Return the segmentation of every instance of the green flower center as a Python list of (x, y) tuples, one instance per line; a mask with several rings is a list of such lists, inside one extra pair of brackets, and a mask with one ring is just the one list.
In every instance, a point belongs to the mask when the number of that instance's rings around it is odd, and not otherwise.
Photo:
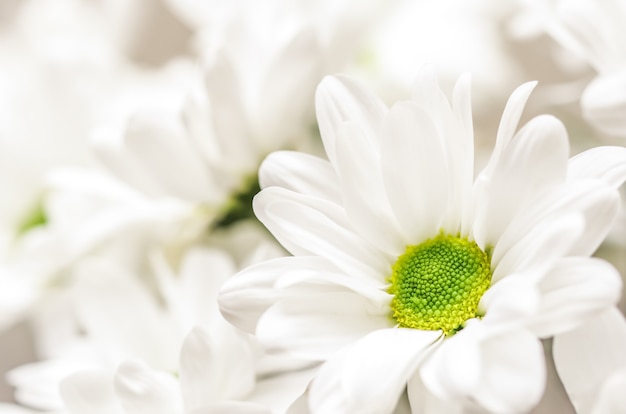
[(462, 329), (464, 322), (479, 315), (477, 311), (479, 300), (490, 285), (491, 277), (490, 258), (475, 242), (453, 236), (441, 234), (418, 245), (408, 247), (393, 266), (388, 292), (394, 295), (391, 305), (394, 320), (402, 327), (426, 330), (441, 330), (447, 335), (451, 335)]

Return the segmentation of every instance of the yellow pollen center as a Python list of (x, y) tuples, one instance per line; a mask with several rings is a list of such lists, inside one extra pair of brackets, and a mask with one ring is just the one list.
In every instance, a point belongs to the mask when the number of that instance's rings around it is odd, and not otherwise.
[(491, 279), (490, 258), (475, 242), (449, 235), (441, 234), (418, 245), (407, 247), (405, 253), (399, 257), (393, 266), (388, 293), (395, 295), (390, 305), (393, 311), (392, 316), (399, 326), (424, 330), (441, 330), (447, 335), (451, 335), (463, 328), (464, 321), (479, 316), (477, 310), (480, 299), (490, 285)]

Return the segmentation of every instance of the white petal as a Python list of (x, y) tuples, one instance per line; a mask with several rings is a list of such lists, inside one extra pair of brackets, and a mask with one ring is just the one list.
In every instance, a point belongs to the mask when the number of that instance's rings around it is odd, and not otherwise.
[(380, 249), (394, 256), (401, 255), (406, 246), (401, 238), (399, 228), (387, 199), (380, 169), (379, 149), (372, 147), (366, 140), (364, 131), (354, 122), (346, 122), (340, 126), (337, 132), (336, 151), (336, 169), (340, 179), (345, 211), (356, 231)]
[(190, 410), (203, 407), (219, 400), (242, 398), (253, 389), (255, 380), (251, 350), (243, 337), (219, 335), (219, 331), (212, 337), (205, 329), (197, 327), (192, 330), (184, 341), (180, 356), (180, 382), (186, 409)]
[[(213, 187), (212, 178), (208, 174), (202, 160), (189, 142), (187, 134), (179, 120), (175, 119), (171, 116), (144, 114), (138, 114), (129, 121), (125, 137), (125, 148), (143, 168), (147, 172), (157, 180), (159, 185), (171, 195), (193, 202), (219, 202), (209, 189)], [(176, 174), (171, 173), (176, 170)]]
[(310, 393), (310, 405), (312, 413), (373, 413), (377, 414), (392, 413), (406, 385), (429, 348), (434, 344), (441, 335), (440, 331), (423, 331), (411, 329), (393, 328), (375, 331), (360, 340), (343, 352), (334, 356), (323, 365), (311, 386)]
[(361, 296), (377, 306), (382, 307), (388, 306), (393, 296), (385, 291), (389, 284), (385, 281), (374, 281), (353, 276), (336, 271), (332, 265), (323, 263), (319, 263), (309, 260), (309, 263), (315, 263), (315, 268), (305, 267), (293, 271), (278, 278), (275, 284), (275, 288), (280, 289), (296, 289), (304, 291), (310, 291), (324, 287), (331, 289), (335, 289), (339, 287), (347, 288)]
[(583, 117), (596, 128), (605, 133), (621, 137), (626, 136), (626, 123), (624, 119), (624, 113), (626, 113), (626, 94), (623, 93), (626, 88), (626, 71), (622, 70), (618, 71), (605, 73), (599, 75), (587, 86), (582, 95), (580, 101)]
[(249, 127), (247, 123), (243, 105), (241, 101), (242, 93), (236, 71), (225, 50), (218, 50), (211, 56), (211, 60), (207, 65), (205, 76), (205, 84), (209, 101), (212, 125), (216, 135), (207, 138), (217, 140), (217, 144), (220, 150), (220, 156), (227, 162), (238, 162), (234, 167), (250, 166), (255, 164), (257, 151), (250, 137)]
[(420, 373), (416, 372), (408, 382), (407, 387), (408, 398), (409, 398), (412, 414), (427, 414), (431, 413), (460, 414), (464, 414), (463, 406), (459, 403), (452, 400), (446, 400), (438, 398), (432, 393), (426, 389), (420, 377)]
[(475, 387), (481, 378), (482, 368), (482, 356), (480, 352), (480, 329), (474, 329), (478, 326), (470, 326), (457, 333), (453, 337), (445, 339), (432, 353), (426, 360), (420, 370), (421, 379), (428, 390), (440, 399), (452, 399), (466, 396)]
[(480, 246), (495, 245), (507, 226), (519, 211), (523, 211), (530, 204), (542, 193), (555, 187), (565, 180), (569, 148), (567, 133), (562, 123), (552, 116), (544, 115), (533, 119), (520, 130), (509, 144), (500, 150), (499, 161), (481, 173), (482, 177), (478, 179), (476, 215), (474, 227), (474, 238)]
[(603, 384), (596, 401), (593, 407), (592, 414), (617, 413), (626, 413), (626, 399), (622, 398), (624, 397), (623, 393), (626, 388), (626, 368), (625, 366), (611, 375)]
[(66, 407), (71, 414), (82, 414), (86, 413), (101, 414), (124, 414), (116, 395), (113, 386), (113, 376), (105, 371), (81, 371), (66, 377), (58, 387)]
[(531, 328), (535, 334), (541, 337), (553, 336), (576, 327), (597, 316), (616, 304), (622, 290), (622, 281), (618, 272), (608, 263), (600, 259), (590, 258), (568, 258), (560, 261), (540, 283), (541, 301), (537, 316)]
[(280, 298), (283, 296), (283, 292), (274, 288), (277, 280), (285, 274), (296, 272), (309, 268), (315, 269), (321, 261), (323, 266), (328, 266), (323, 258), (302, 256), (304, 257), (286, 257), (271, 260), (248, 267), (227, 280), (222, 287), (218, 300), (222, 314), (230, 323), (249, 333), (255, 333), (257, 321), (265, 311)]
[(350, 291), (320, 290), (307, 293), (293, 294), (268, 309), (258, 322), (256, 334), (260, 342), (268, 347), (287, 351), (291, 354), (312, 360), (323, 360), (342, 347), (357, 340), (373, 330), (389, 327), (392, 325), (387, 307), (377, 308), (360, 296)]
[(255, 388), (252, 394), (246, 397), (247, 401), (259, 403), (272, 408), (273, 412), (285, 413), (289, 407), (296, 403), (299, 398), (303, 396), (309, 384), (316, 374), (318, 370), (318, 364), (311, 368), (296, 371), (287, 372), (260, 379)]
[(450, 105), (445, 95), (438, 84), (436, 68), (432, 65), (426, 64), (420, 68), (417, 75), (411, 91), (411, 97), (413, 102), (429, 114), (431, 118), (436, 119), (441, 116), (441, 112), (450, 112)]
[(72, 361), (58, 358), (44, 361), (25, 364), (13, 369), (6, 374), (6, 382), (15, 388), (14, 398), (18, 402), (23, 405), (36, 408), (42, 410), (53, 410), (63, 408), (63, 402), (57, 388), (59, 383), (67, 376), (91, 366), (91, 364), (86, 365), (84, 361)]
[(180, 279), (181, 289), (177, 300), (179, 307), (181, 302), (186, 309), (185, 319), (193, 324), (209, 326), (214, 322), (216, 318), (220, 318), (217, 301), (218, 294), (222, 284), (236, 272), (235, 264), (233, 260), (225, 251), (197, 247), (191, 249), (185, 256), (180, 266)]
[(252, 266), (240, 272), (225, 282), (220, 292), (219, 300), (221, 311), (225, 318), (236, 326), (250, 333), (255, 331), (257, 321), (268, 308), (281, 298), (289, 295), (294, 290), (308, 292), (325, 285), (328, 289), (333, 286), (335, 290), (342, 286), (352, 290), (360, 295), (381, 306), (389, 302), (389, 296), (384, 290), (386, 281), (382, 280), (376, 283), (370, 280), (344, 274), (324, 258), (309, 256), (279, 258)]
[(483, 319), (482, 323), (489, 326), (491, 330), (500, 329), (506, 330), (518, 325), (522, 321), (535, 314), (539, 306), (539, 290), (536, 284), (528, 280), (534, 276), (527, 274), (514, 274), (508, 276), (489, 288), (482, 297), (479, 304), (479, 310), (485, 315)]
[(480, 405), (493, 412), (509, 413), (518, 412), (527, 412), (539, 402), (544, 391), (546, 380), (546, 369), (542, 344), (535, 336), (524, 330), (520, 329), (501, 336), (492, 337), (484, 341), (481, 347), (483, 361), (482, 370), (483, 374), (477, 388), (472, 392), (472, 396)]
[(285, 146), (285, 140), (298, 133), (302, 125), (308, 125), (313, 108), (314, 88), (322, 76), (321, 59), (311, 59), (320, 53), (320, 46), (317, 34), (312, 28), (303, 28), (281, 49), (280, 53), (269, 66), (262, 84), (256, 109), (253, 113), (255, 121), (254, 129), (262, 132), (261, 153), (266, 153)]
[(318, 87), (316, 93), (316, 113), (322, 140), (329, 160), (334, 164), (336, 159), (336, 131), (340, 124), (346, 121), (352, 121), (364, 128), (372, 140), (372, 145), (376, 147), (375, 136), (379, 132), (383, 117), (387, 109), (383, 102), (375, 95), (362, 85), (348, 78), (339, 76), (330, 76), (324, 78)]
[(405, 244), (415, 244), (435, 236), (440, 229), (447, 209), (449, 196), (449, 174), (443, 139), (427, 113), (411, 102), (400, 102), (393, 106), (385, 119), (381, 152), (384, 180), (389, 200), (405, 238)]
[(277, 151), (270, 154), (263, 162), (259, 170), (259, 181), (261, 188), (272, 186), (279, 186), (300, 193), (314, 196), (332, 201), (341, 200), (341, 191), (339, 185), (339, 180), (334, 170), (328, 161), (305, 153), (290, 151)]
[(484, 171), (487, 173), (499, 162), (502, 151), (507, 147), (514, 135), (526, 103), (537, 83), (538, 82), (528, 82), (516, 88), (509, 98), (505, 107), (498, 129), (495, 146), (489, 161)]
[(452, 169), (452, 188), (450, 204), (452, 210), (458, 204), (458, 218), (462, 236), (470, 233), (465, 229), (465, 225), (470, 225), (471, 203), (472, 188), (474, 179), (474, 137), (471, 100), (471, 77), (467, 74), (461, 76), (455, 85), (453, 97), (453, 108), (458, 127), (447, 142), (449, 165)]
[(136, 281), (135, 275), (129, 274), (117, 266), (102, 262), (91, 262), (80, 267), (75, 288), (75, 298), (78, 317), (85, 331), (102, 345), (106, 345), (110, 353), (119, 357), (136, 356), (164, 369), (174, 369), (177, 365), (176, 356), (178, 352), (179, 342), (179, 334), (170, 321), (166, 319), (147, 290)]
[(175, 379), (160, 373), (153, 372), (141, 364), (132, 362), (125, 362), (118, 369), (115, 378), (115, 390), (124, 409), (126, 414), (171, 414), (182, 413), (182, 403), (179, 397)]
[(523, 211), (519, 212), (508, 226), (495, 247), (492, 260), (496, 264), (502, 260), (502, 255), (510, 250), (522, 237), (540, 226), (550, 225), (550, 221), (557, 220), (572, 213), (581, 214), (585, 217), (585, 233), (575, 241), (569, 252), (570, 256), (574, 252), (580, 255), (589, 255), (594, 251), (610, 229), (619, 201), (617, 193), (598, 180), (569, 181), (548, 194), (546, 194)]
[(591, 320), (574, 330), (555, 336), (553, 347), (554, 361), (561, 380), (578, 413), (588, 413), (597, 395), (601, 385), (614, 371), (626, 367), (626, 322), (623, 315), (615, 308), (611, 308), (601, 315)]
[(165, 196), (166, 194), (163, 188), (161, 188), (150, 173), (143, 169), (124, 148), (123, 133), (102, 128), (96, 131), (92, 136), (91, 144), (94, 149), (94, 153), (98, 160), (104, 164), (109, 171), (126, 183), (150, 196)]
[(263, 189), (254, 199), (253, 206), (256, 215), (283, 246), (294, 255), (315, 255), (323, 257), (332, 262), (347, 273), (357, 274), (377, 280), (384, 279), (390, 272), (390, 259), (373, 247), (353, 231), (343, 209), (339, 206), (325, 200), (299, 194), (277, 187)]
[(620, 187), (626, 179), (626, 147), (607, 146), (605, 147), (596, 147), (585, 151), (576, 155), (569, 160), (568, 169), (568, 179), (571, 180), (589, 178), (596, 178), (605, 182), (610, 186), (616, 188)]
[(505, 254), (499, 262), (492, 261), (493, 272), (492, 283), (495, 283), (510, 274), (536, 271), (542, 275), (558, 260), (568, 254), (575, 243), (583, 234), (585, 227), (585, 221), (581, 214), (573, 213), (550, 220), (546, 220), (533, 228), (525, 235)]

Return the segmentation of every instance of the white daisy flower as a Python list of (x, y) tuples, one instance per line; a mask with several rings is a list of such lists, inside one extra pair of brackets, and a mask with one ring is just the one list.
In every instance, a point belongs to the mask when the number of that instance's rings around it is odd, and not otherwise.
[(120, 133), (100, 134), (95, 139), (96, 155), (113, 174), (151, 197), (172, 197), (195, 206), (205, 214), (207, 223), (220, 225), (238, 219), (240, 215), (250, 214), (251, 197), (258, 191), (257, 171), (261, 162), (270, 152), (282, 149), (318, 150), (313, 104), (315, 88), (325, 73), (333, 72), (343, 67), (355, 53), (355, 38), (364, 32), (366, 17), (355, 18), (346, 5), (335, 9), (334, 2), (315, 6), (279, 0), (271, 3), (241, 5), (237, 1), (223, 9), (213, 2), (175, 2), (173, 8), (186, 10), (181, 14), (204, 21), (191, 24), (201, 26), (205, 36), (198, 40), (203, 69), (197, 76), (199, 87), (191, 93), (186, 106), (172, 111), (138, 111), (129, 121), (126, 129)]
[(494, 151), (486, 167), (474, 179), (473, 136), (468, 76), (458, 80), (451, 103), (443, 95), (430, 68), (421, 70), (410, 100), (399, 102), (388, 109), (380, 100), (354, 81), (341, 77), (327, 77), (317, 89), (317, 115), (328, 161), (301, 153), (279, 152), (268, 156), (259, 173), (263, 190), (254, 199), (255, 214), (294, 257), (280, 258), (248, 268), (226, 282), (220, 297), (222, 313), (234, 324), (256, 335), (263, 344), (317, 361), (326, 361), (310, 388), (309, 407), (313, 413), (390, 413), (406, 387), (414, 414), (431, 406), (450, 411), (462, 403), (476, 404), (493, 412), (526, 412), (538, 402), (544, 390), (545, 368), (541, 339), (567, 332), (617, 303), (622, 279), (608, 263), (589, 257), (608, 232), (620, 206), (617, 188), (626, 177), (626, 148), (596, 148), (569, 159), (566, 128), (553, 116), (539, 116), (515, 133), (524, 105), (535, 83), (522, 84), (511, 96), (502, 117)]
[[(224, 250), (197, 246), (182, 255), (179, 272), (172, 270), (161, 252), (155, 252), (151, 260), (155, 280), (139, 280), (138, 276), (112, 261), (101, 258), (84, 262), (77, 272), (76, 282), (72, 289), (72, 305), (81, 333), (74, 332), (56, 352), (56, 357), (17, 368), (9, 373), (8, 379), (16, 388), (15, 398), (22, 404), (39, 409), (73, 413), (190, 413), (200, 409), (225, 410), (229, 412), (283, 412), (304, 390), (315, 371), (299, 369), (311, 364), (291, 359), (266, 358), (254, 338), (227, 323), (220, 314), (216, 300), (220, 285), (237, 270), (234, 260)], [(256, 240), (256, 251), (248, 255), (247, 260), (275, 257), (278, 249), (259, 228), (239, 225), (237, 229), (250, 240)], [(60, 319), (51, 319), (50, 330), (63, 330)], [(286, 369), (287, 373), (276, 375), (277, 371)]]

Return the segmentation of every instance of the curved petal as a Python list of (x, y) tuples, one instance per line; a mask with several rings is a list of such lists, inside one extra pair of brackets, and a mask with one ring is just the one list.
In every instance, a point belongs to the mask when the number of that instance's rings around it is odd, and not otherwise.
[(246, 395), (254, 388), (255, 376), (253, 365), (253, 359), (249, 345), (244, 338), (236, 335), (213, 335), (199, 327), (195, 327), (187, 336), (183, 344), (180, 355), (180, 385), (184, 400), (186, 410), (203, 407), (220, 400), (240, 398)]
[[(246, 401), (260, 403), (272, 408), (273, 412), (282, 413), (286, 413), (290, 408), (294, 410), (296, 409), (295, 405), (302, 403), (306, 406), (306, 391), (311, 381), (316, 374), (319, 368), (318, 363), (314, 367), (295, 371), (289, 371), (263, 378), (258, 381), (252, 394), (246, 396)], [(293, 412), (300, 414), (308, 411), (302, 410)], [(303, 401), (298, 401), (302, 398)]]
[(283, 246), (294, 255), (314, 255), (324, 257), (346, 273), (362, 275), (377, 280), (384, 279), (390, 272), (390, 259), (355, 233), (342, 208), (325, 200), (299, 194), (277, 187), (263, 189), (254, 199), (253, 204), (255, 214)]
[(346, 122), (340, 126), (337, 132), (336, 151), (336, 169), (340, 179), (344, 207), (347, 215), (355, 230), (374, 245), (383, 251), (392, 255), (397, 256), (403, 252), (406, 246), (401, 237), (399, 227), (388, 201), (383, 182), (380, 167), (379, 149), (371, 147), (364, 137), (364, 132), (355, 122)]
[(349, 291), (338, 291), (318, 290), (284, 298), (267, 310), (258, 322), (256, 334), (259, 341), (269, 348), (286, 350), (291, 354), (311, 360), (323, 360), (342, 347), (357, 340), (374, 330), (392, 326), (387, 307), (377, 308), (363, 298)]
[(554, 337), (553, 351), (555, 364), (562, 382), (577, 412), (582, 413), (589, 413), (593, 403), (603, 382), (614, 372), (626, 366), (626, 322), (623, 315), (615, 308), (611, 308), (598, 317), (588, 321), (577, 328)]
[(247, 124), (242, 99), (243, 95), (237, 73), (225, 49), (218, 49), (211, 57), (205, 69), (205, 85), (209, 101), (211, 122), (215, 135), (207, 138), (214, 139), (219, 153), (214, 155), (216, 160), (220, 157), (231, 163), (239, 161), (237, 168), (241, 165), (251, 166), (257, 162), (256, 157), (258, 150), (255, 146), (250, 136), (249, 125)]
[(519, 329), (503, 335), (489, 338), (484, 341), (481, 346), (483, 360), (482, 371), (482, 376), (477, 386), (471, 394), (478, 404), (492, 412), (512, 413), (517, 412), (527, 412), (535, 406), (540, 400), (544, 391), (546, 380), (546, 371), (543, 348), (541, 342), (533, 335), (527, 331)]
[(374, 331), (350, 347), (330, 358), (322, 367), (311, 385), (310, 394), (310, 405), (312, 413), (368, 413), (377, 414), (392, 413), (402, 392), (429, 348), (441, 337), (441, 331), (423, 331), (411, 329), (393, 328)]
[(444, 413), (447, 414), (464, 414), (463, 404), (452, 400), (446, 400), (438, 398), (434, 394), (427, 390), (421, 379), (419, 372), (415, 372), (407, 384), (407, 392), (412, 414)]
[(576, 239), (568, 252), (569, 255), (589, 256), (595, 250), (611, 228), (619, 203), (619, 198), (617, 192), (598, 180), (586, 180), (567, 182), (534, 202), (523, 211), (520, 211), (506, 229), (498, 241), (493, 253), (492, 262), (497, 264), (502, 260), (502, 256), (531, 231), (538, 231), (539, 226), (553, 226), (549, 223), (568, 215), (579, 214), (584, 216), (585, 230), (581, 236)]
[[(209, 189), (213, 188), (212, 177), (208, 174), (203, 161), (188, 141), (188, 136), (179, 120), (173, 117), (153, 114), (137, 114), (129, 122), (124, 139), (125, 148), (142, 168), (156, 179), (160, 187), (166, 190), (172, 196), (195, 202), (209, 202), (213, 203), (219, 201)], [(176, 170), (176, 174), (171, 173)]]
[(459, 207), (458, 218), (462, 236), (469, 233), (464, 227), (470, 223), (469, 218), (472, 212), (471, 198), (474, 175), (474, 137), (471, 100), (471, 78), (469, 74), (464, 74), (458, 80), (453, 91), (453, 109), (458, 127), (450, 138), (447, 144), (449, 164), (452, 169), (452, 186), (450, 205), (454, 207), (456, 203)]
[(176, 382), (173, 376), (167, 376), (160, 373), (153, 372), (143, 365), (135, 362), (124, 362), (117, 370), (114, 384), (116, 393), (122, 406), (123, 406), (126, 414), (168, 414), (177, 413), (182, 411), (182, 401), (180, 401)]
[(299, 133), (303, 125), (308, 125), (312, 120), (313, 101), (314, 89), (322, 76), (321, 59), (314, 59), (310, 57), (319, 55), (321, 46), (314, 28), (306, 27), (301, 29), (285, 44), (266, 70), (258, 96), (259, 100), (251, 115), (254, 120), (255, 139), (259, 141), (261, 153), (266, 153), (285, 146), (290, 137)]
[(249, 333), (255, 333), (257, 321), (265, 311), (278, 300), (285, 296), (285, 290), (275, 288), (280, 279), (290, 280), (292, 274), (300, 275), (304, 269), (322, 272), (328, 271), (332, 273), (336, 268), (323, 258), (311, 256), (300, 256), (298, 257), (284, 257), (270, 260), (248, 267), (227, 280), (222, 286), (218, 300), (222, 314), (227, 321)]
[(384, 121), (381, 154), (383, 177), (389, 201), (402, 231), (407, 245), (415, 244), (435, 236), (440, 230), (448, 207), (449, 195), (449, 172), (443, 139), (429, 115), (412, 102), (400, 102), (393, 106)]
[(142, 286), (134, 275), (111, 263), (91, 261), (81, 266), (77, 272), (77, 282), (75, 286), (75, 304), (82, 327), (95, 340), (108, 349), (111, 354), (125, 357), (132, 356), (141, 357), (152, 365), (165, 369), (173, 369), (178, 365), (174, 357), (177, 355), (181, 334), (172, 321), (163, 314), (147, 289)]
[(147, 195), (161, 197), (165, 196), (166, 192), (149, 172), (142, 169), (140, 164), (136, 163), (131, 154), (126, 151), (124, 147), (124, 134), (121, 132), (109, 130), (102, 128), (95, 131), (91, 138), (91, 145), (94, 150), (93, 153), (102, 164), (106, 166), (107, 170), (123, 181)]
[(626, 111), (626, 97), (623, 92), (626, 88), (626, 71), (622, 70), (611, 72), (606, 72), (599, 75), (587, 86), (582, 95), (580, 101), (583, 117), (596, 128), (605, 133), (620, 137), (626, 136), (626, 123), (624, 120), (624, 114)]
[(498, 129), (495, 146), (489, 161), (483, 172), (486, 174), (491, 174), (491, 170), (496, 164), (500, 162), (500, 157), (503, 150), (508, 146), (516, 131), (523, 111), (527, 101), (538, 82), (528, 82), (516, 88), (509, 98), (502, 115)]
[(603, 181), (610, 186), (614, 188), (620, 187), (626, 180), (626, 147), (606, 146), (592, 148), (576, 155), (569, 160), (568, 169), (568, 180), (591, 178), (595, 178)]
[(454, 399), (466, 396), (476, 387), (481, 378), (482, 364), (482, 356), (480, 350), (481, 329), (479, 325), (474, 324), (457, 333), (453, 337), (444, 339), (441, 344), (428, 358), (420, 369), (420, 376), (427, 389), (437, 397), (443, 399)]
[(562, 123), (552, 116), (544, 115), (533, 119), (521, 129), (507, 146), (501, 149), (499, 160), (481, 174), (485, 178), (477, 180), (476, 216), (473, 229), (476, 242), (481, 246), (496, 244), (507, 226), (519, 211), (523, 211), (530, 204), (542, 193), (552, 189), (565, 180), (569, 149), (567, 133)]
[(581, 214), (573, 213), (548, 220), (536, 226), (525, 235), (505, 253), (499, 262), (492, 261), (493, 272), (492, 283), (495, 283), (504, 278), (509, 274), (522, 273), (536, 270), (538, 274), (544, 274), (557, 261), (568, 254), (575, 243), (583, 234), (586, 222)]
[(479, 311), (485, 315), (482, 321), (483, 324), (488, 325), (491, 331), (495, 331), (497, 329), (506, 330), (519, 325), (520, 321), (523, 321), (535, 314), (539, 306), (539, 290), (535, 283), (529, 283), (529, 277), (540, 277), (527, 274), (514, 274), (508, 276), (489, 288), (482, 297), (479, 304)]
[(593, 406), (592, 414), (617, 413), (622, 413), (626, 412), (626, 399), (623, 398), (623, 393), (626, 388), (626, 367), (622, 367), (610, 376), (603, 384), (599, 394)]
[(121, 408), (114, 391), (113, 382), (113, 376), (109, 373), (102, 370), (94, 370), (92, 371), (80, 371), (65, 378), (59, 385), (59, 390), (66, 408), (72, 414), (81, 414), (85, 413), (102, 414), (125, 414)]
[(531, 324), (532, 331), (540, 337), (554, 336), (574, 328), (597, 316), (616, 304), (619, 299), (622, 288), (622, 280), (616, 269), (607, 262), (600, 259), (590, 258), (567, 258), (560, 260), (538, 286), (541, 291), (541, 299), (537, 316)]
[(333, 168), (328, 161), (309, 154), (292, 151), (277, 151), (270, 154), (263, 162), (259, 170), (259, 181), (261, 188), (276, 186), (282, 187), (295, 192), (313, 196), (332, 201), (338, 202), (341, 198), (341, 191), (339, 185), (339, 180)]
[(336, 157), (336, 136), (339, 125), (346, 121), (351, 121), (361, 126), (371, 140), (371, 145), (378, 148), (377, 135), (380, 129), (383, 117), (387, 110), (385, 104), (374, 94), (370, 92), (367, 88), (351, 79), (341, 76), (326, 76), (319, 85), (316, 92), (316, 113), (322, 140), (328, 157), (332, 164), (335, 165)]

